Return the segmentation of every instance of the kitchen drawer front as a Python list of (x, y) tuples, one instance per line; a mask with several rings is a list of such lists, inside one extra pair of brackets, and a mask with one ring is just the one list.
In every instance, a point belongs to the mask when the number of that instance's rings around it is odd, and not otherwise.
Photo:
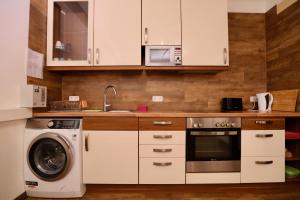
[(163, 144), (169, 145), (174, 144), (180, 144), (184, 145), (185, 143), (185, 131), (139, 131), (139, 144)]
[(180, 130), (185, 130), (186, 128), (186, 122), (185, 118), (139, 118), (139, 130)]
[(242, 121), (242, 129), (245, 130), (284, 130), (285, 128), (285, 119), (283, 118), (243, 118)]
[(285, 180), (285, 161), (284, 157), (242, 157), (241, 160), (241, 182), (244, 183), (264, 183), (271, 182), (284, 182)]
[(241, 142), (241, 155), (244, 156), (284, 156), (285, 154), (285, 131), (283, 130), (262, 130), (252, 131), (248, 130), (250, 131), (242, 131)]
[(139, 183), (142, 184), (185, 184), (185, 158), (140, 158), (139, 169)]
[(121, 131), (131, 131), (138, 130), (138, 119), (135, 117), (114, 117), (109, 116), (105, 117), (83, 117), (83, 130), (102, 130)]
[(148, 158), (166, 158), (166, 157), (170, 158), (179, 157), (177, 158), (184, 157), (185, 157), (185, 145), (139, 145), (139, 157)]

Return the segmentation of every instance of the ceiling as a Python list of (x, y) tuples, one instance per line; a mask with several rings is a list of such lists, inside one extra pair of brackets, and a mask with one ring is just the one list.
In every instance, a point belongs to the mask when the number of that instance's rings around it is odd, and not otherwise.
[(251, 13), (265, 13), (271, 8), (277, 4), (283, 1), (284, 0), (228, 0), (228, 12), (232, 12)]

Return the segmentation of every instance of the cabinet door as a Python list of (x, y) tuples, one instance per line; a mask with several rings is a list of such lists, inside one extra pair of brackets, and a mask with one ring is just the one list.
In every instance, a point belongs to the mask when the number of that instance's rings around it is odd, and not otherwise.
[(48, 0), (48, 4), (47, 47), (47, 66), (87, 66), (92, 65), (93, 34), (93, 0)]
[(95, 0), (94, 21), (94, 65), (98, 66), (121, 65), (141, 65), (141, 40), (140, 36), (141, 32), (141, 0)]
[(285, 180), (285, 163), (283, 155), (282, 157), (242, 157), (241, 160), (241, 183), (254, 183), (275, 182), (284, 182)]
[(83, 177), (84, 183), (95, 184), (138, 184), (138, 131), (84, 131), (84, 137), (85, 147), (83, 150)]
[(225, 66), (229, 65), (228, 46), (228, 23), (227, 4), (227, 0), (182, 0), (182, 53), (183, 65), (214, 66)]
[(180, 0), (142, 0), (142, 35), (143, 45), (181, 45), (181, 19)]

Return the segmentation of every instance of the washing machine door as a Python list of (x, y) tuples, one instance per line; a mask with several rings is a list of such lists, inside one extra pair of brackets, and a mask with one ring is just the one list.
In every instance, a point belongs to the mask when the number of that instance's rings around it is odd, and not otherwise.
[(67, 140), (61, 136), (55, 133), (48, 132), (41, 135), (34, 139), (28, 148), (27, 157), (28, 164), (32, 172), (39, 178), (45, 181), (55, 181), (61, 179), (66, 176), (70, 169), (73, 156), (71, 147)]

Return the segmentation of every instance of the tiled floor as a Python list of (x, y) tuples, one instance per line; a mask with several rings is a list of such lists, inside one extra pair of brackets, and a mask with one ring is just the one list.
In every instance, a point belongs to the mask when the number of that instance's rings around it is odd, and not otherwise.
[[(150, 186), (142, 185), (129, 186), (119, 185), (89, 185), (86, 193), (83, 198), (78, 198), (84, 200), (300, 200), (300, 182), (292, 182), (294, 183), (274, 184), (254, 184), (232, 185), (148, 185)], [(41, 200), (38, 198), (27, 198), (27, 200)]]

